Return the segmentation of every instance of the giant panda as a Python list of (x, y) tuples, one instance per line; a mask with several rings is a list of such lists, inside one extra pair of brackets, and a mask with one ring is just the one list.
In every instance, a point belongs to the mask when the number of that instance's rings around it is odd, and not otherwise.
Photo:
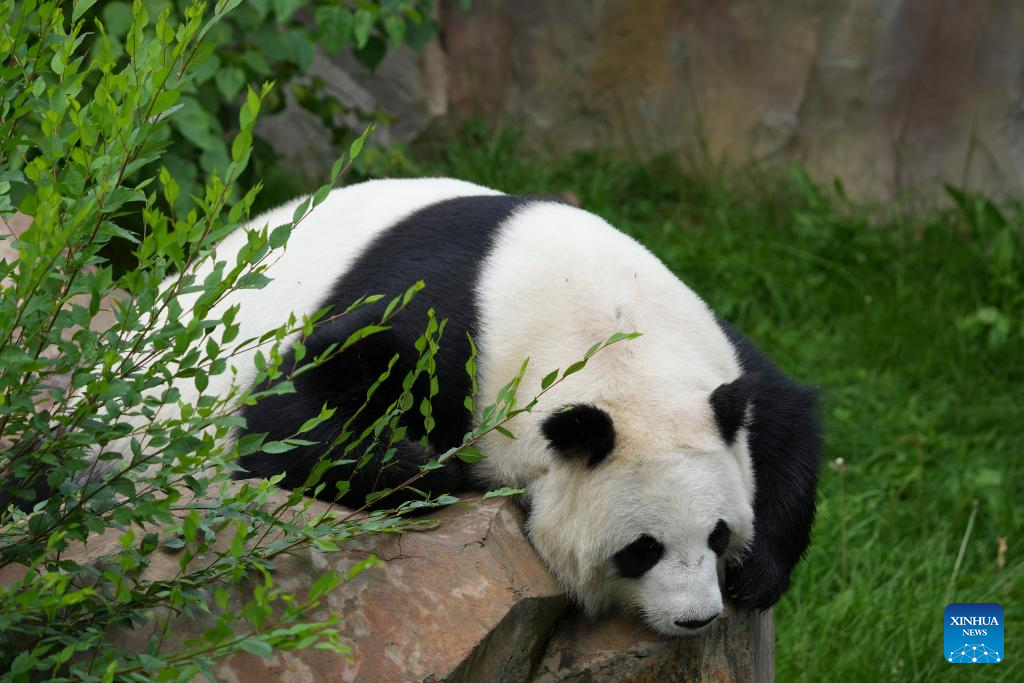
[[(740, 607), (767, 608), (780, 598), (811, 537), (821, 439), (815, 391), (788, 378), (736, 330), (718, 316), (646, 248), (592, 213), (546, 198), (511, 195), (453, 179), (374, 180), (333, 191), (295, 231), (282, 255), (269, 268), (266, 288), (233, 292), (219, 307), (241, 304), (239, 338), (255, 337), (285, 321), (290, 313), (308, 315), (327, 307), (338, 313), (364, 294), (399, 294), (418, 279), (427, 285), (384, 331), (361, 341), (330, 362), (295, 378), (295, 393), (268, 397), (243, 410), (246, 426), (236, 435), (267, 434), (268, 441), (288, 438), (326, 405), (337, 412), (302, 438), (330, 443), (394, 355), (399, 356), (391, 377), (403, 378), (416, 361), (415, 340), (423, 333), (429, 308), (448, 321), (435, 362), (440, 394), (433, 400), (434, 427), (425, 448), (422, 422), (411, 419), (392, 459), (382, 467), (383, 448), (357, 473), (349, 463), (326, 471), (322, 496), (334, 497), (336, 481), (352, 479), (340, 503), (359, 508), (371, 492), (403, 483), (433, 456), (459, 444), (480, 418), (463, 405), (473, 388), (465, 366), (472, 342), (476, 348), (476, 407), (486, 406), (529, 358), (521, 390), (530, 396), (546, 373), (577, 361), (592, 344), (618, 332), (641, 332), (638, 338), (613, 345), (592, 358), (587, 368), (553, 387), (530, 412), (519, 414), (508, 426), (515, 439), (492, 431), (480, 444), (486, 458), (470, 465), (455, 460), (417, 481), (417, 489), (436, 495), (472, 488), (521, 487), (527, 537), (561, 584), (590, 614), (616, 608), (638, 612), (652, 629), (667, 636), (699, 633), (722, 613), (724, 596)], [(282, 487), (301, 487), (323, 448), (303, 446), (283, 454), (253, 453), (240, 460), (243, 479), (283, 474)], [(322, 321), (304, 341), (308, 359), (380, 317), (386, 299)], [(220, 245), (216, 258), (231, 262), (246, 238), (240, 230)], [(365, 412), (369, 416), (395, 398), (398, 386), (381, 386)], [(287, 223), (297, 201), (256, 219), (256, 225)], [(239, 372), (253, 374), (251, 352), (234, 358)], [(228, 389), (212, 383), (206, 393)], [(297, 362), (290, 350), (283, 365)], [(228, 383), (227, 372), (212, 382)]]

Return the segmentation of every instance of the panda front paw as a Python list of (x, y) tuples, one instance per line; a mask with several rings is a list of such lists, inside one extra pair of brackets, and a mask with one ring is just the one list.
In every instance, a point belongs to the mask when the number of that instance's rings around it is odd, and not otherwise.
[(741, 565), (727, 565), (726, 570), (725, 592), (736, 606), (747, 609), (767, 610), (777, 602), (787, 589), (790, 581), (789, 572), (770, 556), (754, 555), (746, 557)]

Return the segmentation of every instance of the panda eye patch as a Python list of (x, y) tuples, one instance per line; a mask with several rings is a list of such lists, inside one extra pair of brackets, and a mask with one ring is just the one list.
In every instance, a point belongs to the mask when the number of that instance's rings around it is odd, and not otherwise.
[(620, 575), (627, 578), (639, 578), (652, 568), (661, 558), (664, 552), (664, 546), (651, 536), (645, 534), (616, 553), (612, 559)]
[(713, 552), (718, 556), (722, 555), (728, 547), (731, 537), (731, 532), (728, 526), (723, 520), (719, 519), (716, 525), (708, 537), (708, 545)]

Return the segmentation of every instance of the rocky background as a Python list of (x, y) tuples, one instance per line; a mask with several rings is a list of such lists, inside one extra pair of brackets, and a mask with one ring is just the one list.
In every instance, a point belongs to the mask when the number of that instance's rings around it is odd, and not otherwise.
[[(437, 41), (421, 53), (394, 50), (373, 75), (344, 57), (319, 59), (318, 70), (345, 101), (366, 109), (378, 104), (399, 118), (383, 136), (410, 140), (429, 126), (451, 127), (471, 116), (525, 129), (532, 144), (560, 152), (610, 143), (645, 153), (665, 150), (715, 161), (802, 162), (819, 181), (841, 176), (850, 194), (883, 199), (909, 190), (934, 189), (943, 180), (1004, 194), (1020, 190), (1024, 170), (1024, 3), (1012, 0), (650, 0), (473, 0), (469, 14), (462, 13), (456, 0), (439, 0), (436, 12), (442, 29)], [(280, 148), (307, 169), (327, 157), (316, 123), (289, 109), (270, 124)]]

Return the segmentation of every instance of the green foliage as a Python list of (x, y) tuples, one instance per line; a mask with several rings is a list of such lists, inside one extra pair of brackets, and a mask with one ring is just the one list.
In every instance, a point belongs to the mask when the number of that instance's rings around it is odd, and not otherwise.
[(966, 332), (982, 339), (993, 349), (1020, 342), (1024, 337), (1024, 252), (1020, 237), (1021, 215), (1007, 212), (986, 196), (947, 186), (947, 191), (954, 203), (965, 230), (965, 235), (973, 247), (978, 266), (984, 270), (988, 286), (983, 293), (976, 310), (958, 320), (959, 327)]
[[(391, 300), (378, 320), (298, 368), (281, 368), (283, 345), (293, 338), (297, 357), (315, 324), (382, 299), (367, 295), (342, 312), (321, 310), (250, 339), (239, 339), (238, 306), (216, 307), (231, 291), (265, 286), (267, 264), (363, 149), (364, 133), (332, 170), (329, 182), (299, 204), (291, 221), (281, 226), (247, 224), (260, 184), (243, 193), (235, 188), (253, 161), (254, 124), (272, 88), (245, 89), (227, 154), (208, 168), (204, 182), (184, 193), (186, 180), (166, 166), (169, 132), (193, 115), (183, 103), (215, 64), (215, 38), (239, 0), (150, 10), (144, 2), (103, 7), (107, 23), (124, 22), (117, 45), (103, 24), (89, 24), (93, 4), (0, 0), (0, 207), (7, 218), (16, 205), (33, 217), (32, 226), (16, 239), (17, 262), (0, 261), (0, 542), (0, 670), (4, 680), (185, 680), (211, 672), (215, 659), (242, 650), (266, 656), (274, 650), (315, 647), (345, 652), (332, 618), (318, 623), (307, 616), (325, 594), (370, 565), (363, 562), (344, 575), (328, 572), (299, 595), (279, 588), (270, 574), (275, 557), (306, 547), (335, 551), (347, 539), (423, 523), (405, 516), (409, 510), (457, 501), (451, 496), (415, 501), (398, 508), (345, 512), (313, 506), (302, 494), (323, 489), (315, 476), (302, 489), (283, 495), (271, 481), (231, 483), (235, 458), (258, 450), (285, 453), (332, 410), (326, 407), (288, 439), (266, 443), (260, 434), (233, 442), (228, 433), (243, 424), (236, 407), (293, 389), (292, 379), (388, 328), (424, 284), (419, 282)], [(417, 348), (420, 358), (402, 393), (364, 434), (344, 434), (325, 447), (319, 473), (338, 449), (364, 460), (384, 430), (408, 419), (432, 420), (428, 395), (415, 412), (410, 388), (421, 375), (434, 387), (434, 358), (445, 323), (431, 318)], [(231, 372), (231, 357), (243, 350), (256, 350), (256, 384), (235, 385), (225, 394), (207, 392), (211, 378)], [(176, 618), (198, 615), (213, 624), (199, 636), (171, 650), (164, 641)], [(144, 652), (128, 652), (109, 636), (144, 625), (153, 635)], [(133, 265), (118, 274), (103, 253), (113, 239), (133, 244)], [(499, 403), (486, 409), (498, 430), (519, 410), (514, 389), (506, 389)], [(245, 229), (246, 243), (232, 261), (219, 259), (214, 245), (236, 229)], [(177, 552), (179, 570), (171, 576), (154, 573), (156, 553)], [(87, 559), (86, 545), (100, 538), (116, 543), (102, 558)], [(36, 489), (53, 493), (27, 513), (8, 503), (34, 500)], [(412, 486), (425, 472), (459, 454), (456, 447), (401, 485)], [(200, 397), (185, 403), (177, 387), (192, 381)], [(105, 327), (96, 320), (106, 308), (114, 320)], [(466, 437), (467, 453), (483, 431)], [(274, 3), (285, 14), (289, 3)]]
[[(1024, 533), (1024, 461), (1020, 457), (1024, 376), (1024, 282), (1024, 204), (1017, 200), (998, 203), (980, 194), (949, 188), (951, 202), (912, 214), (893, 205), (869, 206), (847, 200), (840, 184), (822, 187), (797, 168), (785, 175), (755, 168), (723, 170), (705, 161), (697, 168), (669, 158), (638, 161), (621, 154), (586, 152), (562, 159), (523, 151), (512, 131), (491, 132), (477, 124), (459, 139), (434, 143), (419, 152), (433, 157), (417, 173), (450, 175), (516, 192), (572, 192), (583, 206), (635, 235), (722, 315), (731, 320), (793, 376), (821, 385), (827, 445), (818, 516), (810, 553), (794, 574), (792, 588), (775, 609), (777, 667), (780, 681), (934, 680), (978, 677), (965, 667), (951, 667), (941, 658), (943, 609), (948, 602), (999, 602), (1006, 608), (1008, 653), (1024, 648), (1019, 608), (1024, 602), (1024, 566), (1019, 549)], [(985, 680), (1015, 681), (1024, 678), (1024, 659), (1009, 657), (985, 671)], [(971, 534), (965, 534), (976, 500), (977, 510)], [(956, 574), (957, 556), (966, 535), (965, 553)]]
[[(264, 113), (282, 111), (289, 99), (313, 115), (327, 128), (331, 149), (345, 150), (368, 124), (390, 120), (386, 111), (363, 112), (340, 101), (320, 76), (306, 74), (318, 50), (329, 56), (348, 49), (366, 68), (375, 69), (388, 50), (403, 44), (420, 50), (436, 30), (429, 0), (362, 0), (350, 3), (333, 0), (249, 0), (228, 3), (225, 13), (204, 37), (202, 64), (184, 86), (174, 106), (178, 108), (169, 124), (152, 133), (149, 145), (166, 150), (160, 161), (181, 186), (175, 208), (184, 211), (192, 194), (201, 192), (204, 181), (231, 160), (230, 140), (239, 130), (239, 114), (245, 104), (248, 83), (275, 82), (279, 85), (265, 95), (262, 105)], [(85, 31), (98, 34), (85, 58), (108, 60), (110, 68), (122, 68), (131, 56), (133, 42), (153, 39), (155, 24), (143, 28), (138, 36), (132, 36), (133, 4), (127, 0), (78, 3), (75, 20), (85, 21)], [(280, 157), (256, 129), (250, 159), (239, 178), (239, 187), (252, 187), (262, 180), (282, 175), (275, 172)], [(184, 21), (192, 0), (145, 0), (142, 5), (152, 17), (167, 12), (166, 25), (173, 26)], [(129, 177), (152, 175), (152, 170), (143, 163), (128, 172)], [(97, 74), (89, 73), (82, 87), (91, 92), (97, 84)], [(291, 198), (271, 191), (268, 201), (277, 202)], [(258, 210), (267, 206), (265, 200), (256, 204)]]
[[(318, 597), (288, 595), (275, 587), (264, 569), (280, 548), (256, 549), (253, 542), (267, 526), (283, 524), (261, 512), (271, 491), (269, 482), (230, 490), (223, 486), (232, 456), (217, 445), (237, 423), (221, 397), (202, 396), (195, 406), (180, 406), (181, 417), (157, 419), (159, 409), (177, 404), (174, 380), (192, 376), (198, 387), (226, 369), (231, 347), (231, 320), (205, 317), (214, 302), (234, 288), (259, 285), (270, 240), (268, 226), (252, 229), (240, 262), (215, 266), (216, 277), (197, 282), (196, 269), (213, 257), (212, 244), (246, 218), (256, 190), (229, 204), (232, 187), (250, 161), (254, 121), (270, 88), (247, 90), (230, 151), (183, 213), (161, 210), (159, 198), (174, 206), (181, 186), (169, 172), (130, 180), (137, 170), (158, 161), (165, 146), (161, 133), (183, 111), (181, 98), (212, 56), (207, 39), (232, 5), (223, 1), (207, 13), (199, 2), (186, 7), (178, 24), (167, 10), (153, 17), (140, 2), (131, 7), (122, 48), (130, 58), (122, 67), (102, 30), (90, 45), (82, 17), (90, 2), (76, 3), (67, 15), (60, 3), (0, 2), (2, 78), (2, 205), (10, 212), (12, 187), (21, 189), (21, 208), (35, 218), (16, 243), (20, 260), (0, 266), (0, 367), (0, 431), (7, 440), (0, 454), (0, 479), (21, 481), (15, 498), (38, 486), (59, 492), (27, 515), (11, 507), (0, 511), (0, 567), (21, 568), (0, 592), (0, 668), (16, 679), (68, 672), (76, 680), (189, 676), (210, 670), (212, 658), (241, 649), (260, 652), (309, 642), (343, 650), (329, 623), (304, 623), (301, 618)], [(212, 611), (216, 625), (183, 651), (164, 653), (155, 637), (148, 652), (128, 655), (102, 639), (110, 627), (137, 624), (156, 606), (170, 607), (169, 613)], [(213, 586), (261, 569), (266, 580), (251, 592), (241, 611), (211, 610), (206, 597)], [(156, 524), (182, 533), (162, 540), (165, 548), (181, 548), (181, 574), (170, 580), (143, 578), (160, 543)], [(117, 279), (101, 251), (113, 238), (133, 241), (138, 265)], [(121, 548), (97, 565), (77, 563), (73, 552), (92, 537), (113, 533)], [(115, 322), (106, 332), (89, 329), (104, 300), (116, 293)], [(145, 227), (141, 240), (122, 227), (125, 216), (141, 217)], [(236, 539), (225, 552), (211, 550), (213, 539), (228, 534)], [(198, 295), (193, 312), (185, 314), (180, 300), (186, 290)], [(315, 527), (299, 523), (292, 537), (311, 538)], [(272, 356), (287, 329), (268, 334)], [(197, 507), (197, 496), (213, 496), (211, 507)]]

